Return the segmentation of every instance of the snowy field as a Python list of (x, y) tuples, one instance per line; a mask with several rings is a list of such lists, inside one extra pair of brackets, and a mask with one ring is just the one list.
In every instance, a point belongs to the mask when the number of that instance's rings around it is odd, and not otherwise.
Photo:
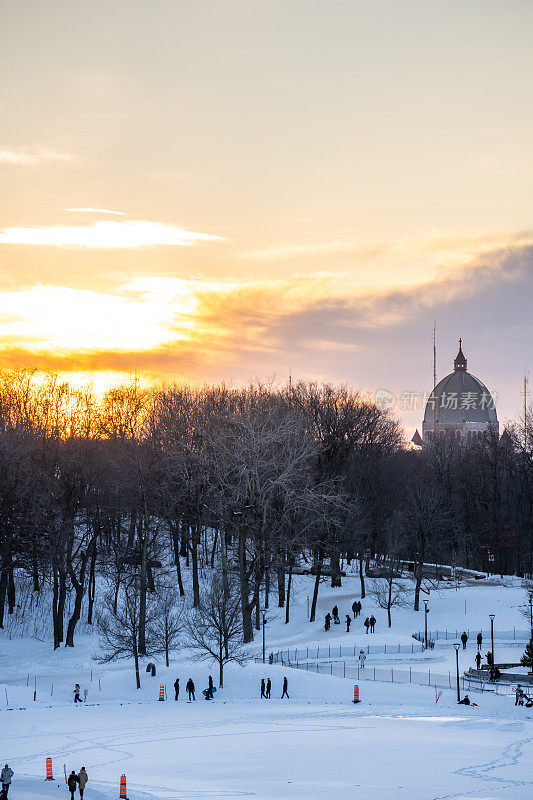
[[(123, 663), (103, 668), (91, 659), (98, 646), (94, 638), (80, 638), (75, 649), (52, 652), (49, 643), (0, 639), (0, 761), (11, 765), (15, 771), (10, 800), (68, 797), (62, 771), (86, 766), (90, 780), (85, 793), (87, 800), (116, 800), (121, 773), (127, 774), (129, 800), (250, 797), (259, 800), (345, 798), (427, 800), (441, 799), (508, 800), (533, 797), (533, 709), (515, 708), (513, 697), (468, 691), (476, 706), (457, 706), (455, 688), (445, 689), (436, 704), (434, 686), (404, 685), (367, 679), (359, 681), (361, 704), (352, 704), (354, 680), (250, 661), (243, 669), (235, 664), (226, 668), (225, 685), (212, 704), (200, 697), (209, 673), (217, 674), (208, 664), (189, 663), (186, 652), (178, 653), (167, 670), (159, 661), (155, 679), (143, 673), (141, 690), (135, 691), (132, 665)], [(267, 631), (267, 652), (296, 647), (356, 646), (412, 643), (411, 632), (423, 628), (423, 614), (404, 609), (393, 612), (393, 627), (389, 633), (384, 612), (367, 599), (363, 600), (363, 614), (346, 634), (344, 625), (323, 631), (323, 615), (337, 602), (342, 620), (358, 595), (359, 581), (349, 576), (337, 591), (322, 585), (317, 623), (307, 623), (307, 597), (312, 591), (312, 579), (298, 576), (291, 604), (291, 624), (285, 625), (277, 609), (271, 611)], [(483, 628), (485, 653), (490, 646), (488, 613), (496, 613), (496, 631), (526, 631), (528, 625), (518, 610), (524, 599), (524, 589), (476, 584), (430, 594), (429, 629), (469, 629), (474, 635), (461, 657), (461, 671), (474, 664), (476, 630)], [(452, 640), (423, 653), (369, 655), (366, 663), (395, 664), (399, 669), (423, 662), (442, 672), (456, 667)], [(519, 660), (525, 644), (521, 640), (496, 642), (496, 660)], [(71, 686), (76, 681), (89, 690), (87, 705), (73, 707)], [(259, 679), (272, 677), (273, 700), (259, 700)], [(190, 675), (197, 685), (197, 703), (185, 702), (185, 683)], [(373, 611), (378, 621), (375, 635), (366, 635), (361, 620)], [(55, 782), (44, 783), (46, 756), (53, 757)], [(174, 677), (180, 676), (181, 692), (178, 704), (172, 700)], [(288, 676), (290, 700), (280, 700), (283, 675)], [(160, 683), (167, 685), (168, 702), (156, 702)], [(37, 674), (38, 700), (33, 703), (33, 676)], [(256, 633), (253, 653), (259, 656), (260, 634)]]

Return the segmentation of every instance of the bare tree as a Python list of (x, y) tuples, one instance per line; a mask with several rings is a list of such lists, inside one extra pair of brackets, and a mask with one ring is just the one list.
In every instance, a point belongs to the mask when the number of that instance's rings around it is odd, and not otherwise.
[(240, 610), (241, 594), (237, 582), (221, 574), (213, 573), (209, 580), (208, 588), (201, 594), (200, 606), (192, 611), (186, 625), (189, 640), (188, 647), (193, 650), (193, 659), (198, 660), (212, 659), (219, 665), (219, 686), (223, 688), (223, 669), (226, 664), (232, 662), (242, 664), (248, 659), (242, 641), (243, 630)]
[[(136, 683), (137, 689), (141, 689), (139, 662), (140, 651), (138, 643), (139, 629), (141, 618), (141, 590), (139, 578), (133, 577), (121, 585), (116, 606), (113, 593), (106, 594), (103, 604), (103, 609), (99, 616), (100, 640), (101, 654), (95, 658), (100, 663), (104, 663), (133, 658), (136, 676)], [(154, 651), (155, 643), (153, 633), (153, 627), (154, 609), (150, 603), (147, 608), (146, 621), (146, 654), (151, 655)]]
[(165, 655), (166, 667), (169, 668), (169, 652), (177, 648), (185, 624), (183, 604), (179, 602), (175, 589), (166, 585), (159, 590), (153, 625), (153, 645), (152, 652)]

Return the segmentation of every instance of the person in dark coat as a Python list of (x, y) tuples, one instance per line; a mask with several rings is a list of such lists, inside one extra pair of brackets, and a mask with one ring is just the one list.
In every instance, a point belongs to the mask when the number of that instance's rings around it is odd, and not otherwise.
[(75, 793), (77, 786), (79, 782), (79, 778), (73, 769), (68, 778), (67, 782), (68, 788), (71, 794), (71, 800), (74, 800)]
[(467, 649), (466, 648), (468, 637), (466, 631), (463, 631), (463, 632), (460, 638), (463, 646), (463, 650)]
[(191, 699), (195, 701), (195, 686), (193, 681), (190, 677), (186, 685), (186, 690), (188, 694), (188, 700), (190, 703)]
[(179, 678), (176, 678), (175, 683), (174, 681), (175, 697), (175, 701), (178, 701), (179, 697), (180, 686), (179, 683)]
[(214, 690), (213, 692), (214, 686), (213, 679), (211, 675), (209, 675), (208, 682), (208, 691), (209, 697), (212, 701), (214, 698)]
[(78, 702), (81, 703), (83, 702), (80, 697), (80, 690), (81, 692), (80, 685), (76, 683), (73, 691), (74, 695), (74, 703)]
[(263, 678), (261, 679), (260, 690), (260, 699), (266, 698), (265, 687), (265, 679)]
[(287, 697), (287, 699), (290, 699), (288, 693), (288, 682), (287, 677), (284, 677), (283, 682), (283, 689), (281, 699), (285, 697)]
[(458, 701), (458, 704), (470, 705), (470, 701), (468, 695), (465, 695), (465, 696), (462, 700)]
[(477, 635), (477, 645), (478, 651), (480, 651), (482, 646), (482, 634), (480, 631)]
[(477, 669), (480, 670), (481, 666), (481, 661), (482, 659), (480, 651), (479, 653), (478, 651), (475, 658)]
[(486, 656), (488, 666), (491, 667), (493, 666), (493, 656), (491, 651), (487, 651)]
[(329, 631), (331, 623), (331, 616), (328, 612), (325, 616), (325, 631)]
[(364, 622), (364, 625), (366, 629), (366, 634), (368, 634), (370, 626), (370, 621), (368, 617), (367, 617)]
[(338, 607), (339, 606), (335, 605), (332, 610), (332, 614), (335, 625), (336, 623), (337, 625), (340, 620), (339, 621), (338, 611)]
[(350, 628), (351, 620), (351, 616), (350, 618), (349, 614), (346, 614), (346, 631), (349, 632)]
[(266, 684), (266, 699), (271, 699), (271, 680), (272, 679), (268, 678)]
[(354, 618), (358, 617), (357, 616), (357, 601), (354, 601), (352, 605), (352, 610)]
[(362, 608), (362, 605), (360, 601), (358, 601), (357, 604), (357, 615), (358, 617), (361, 612)]
[(376, 620), (374, 616), (372, 615), (369, 620), (370, 626), (370, 632), (373, 633), (374, 633), (374, 629), (376, 622)]

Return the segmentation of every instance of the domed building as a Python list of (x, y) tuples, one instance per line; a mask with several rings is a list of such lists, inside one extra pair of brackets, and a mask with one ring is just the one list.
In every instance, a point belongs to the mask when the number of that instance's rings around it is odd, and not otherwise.
[(489, 430), (500, 432), (494, 401), (487, 387), (476, 377), (467, 371), (467, 360), (462, 350), (462, 340), (459, 339), (459, 351), (454, 361), (454, 371), (438, 382), (427, 401), (422, 428), (422, 444), (427, 443), (437, 436), (450, 436), (467, 441), (481, 436)]

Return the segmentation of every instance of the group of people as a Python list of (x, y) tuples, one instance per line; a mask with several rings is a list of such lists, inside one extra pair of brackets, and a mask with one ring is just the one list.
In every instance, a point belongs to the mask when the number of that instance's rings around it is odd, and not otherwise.
[(84, 766), (82, 767), (78, 775), (73, 769), (67, 778), (67, 785), (71, 795), (71, 800), (74, 800), (76, 788), (79, 788), (80, 799), (83, 798), (85, 787), (88, 781), (88, 774)]
[[(188, 697), (188, 702), (195, 701), (195, 685), (191, 677), (189, 678), (185, 687)], [(208, 688), (205, 690), (204, 695), (206, 700), (210, 700), (214, 699), (214, 684), (212, 676), (209, 674), (208, 681)], [(175, 701), (179, 701), (180, 685), (180, 679), (177, 677), (174, 683), (175, 695)]]
[[(330, 631), (332, 619), (334, 624), (340, 624), (339, 610), (337, 604), (333, 608), (331, 614), (326, 612), (324, 627), (325, 631)], [(366, 629), (366, 633), (374, 633), (375, 631), (376, 618), (372, 614), (369, 618), (368, 616), (363, 623)], [(355, 601), (352, 605), (352, 610), (355, 620), (361, 612), (362, 606), (360, 601)], [(349, 632), (352, 620), (349, 614), (346, 614), (346, 632)]]
[(526, 701), (524, 707), (529, 708), (533, 707), (533, 700), (530, 696), (526, 695), (520, 684), (518, 684), (515, 690), (515, 706), (524, 706), (524, 701)]
[[(272, 682), (269, 676), (266, 680), (266, 682), (264, 678), (261, 679), (260, 690), (260, 699), (271, 699)], [(281, 698), (282, 699), (286, 698), (289, 699), (288, 688), (288, 681), (287, 677), (284, 677), (283, 682), (283, 686)]]

